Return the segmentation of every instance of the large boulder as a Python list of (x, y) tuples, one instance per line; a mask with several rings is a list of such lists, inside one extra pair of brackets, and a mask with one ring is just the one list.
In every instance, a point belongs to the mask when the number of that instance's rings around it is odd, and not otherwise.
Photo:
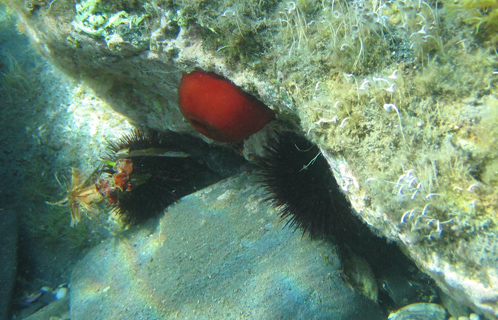
[(257, 184), (253, 175), (244, 174), (226, 180), (183, 198), (176, 204), (169, 207), (162, 218), (113, 238), (94, 248), (73, 270), (70, 285), (70, 307), (72, 319), (238, 319), (242, 318), (261, 319), (383, 319), (379, 307), (372, 301), (357, 293), (341, 279), (341, 265), (334, 246), (325, 241), (314, 241), (289, 228), (284, 228), (277, 214), (262, 202), (264, 194)]

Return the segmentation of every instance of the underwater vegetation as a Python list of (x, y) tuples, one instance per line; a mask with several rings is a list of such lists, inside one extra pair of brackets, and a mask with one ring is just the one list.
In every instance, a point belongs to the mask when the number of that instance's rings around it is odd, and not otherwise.
[(25, 61), (24, 62), (20, 62), (14, 57), (12, 53), (7, 52), (3, 52), (1, 57), (0, 70), (0, 96), (3, 100), (3, 103), (13, 105), (16, 101), (16, 97), (22, 96), (31, 97), (36, 96), (42, 89), (37, 82), (37, 80), (32, 77), (31, 72), (37, 72), (38, 68), (33, 66)]
[(446, 0), (442, 2), (449, 7), (455, 14), (461, 14), (464, 22), (475, 27), (476, 33), (484, 33), (490, 36), (496, 36), (496, 32), (498, 31), (498, 0)]

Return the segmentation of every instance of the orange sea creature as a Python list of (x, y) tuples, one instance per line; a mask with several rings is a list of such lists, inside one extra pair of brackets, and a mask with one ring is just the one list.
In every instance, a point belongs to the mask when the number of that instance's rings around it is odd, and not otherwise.
[[(64, 206), (69, 205), (71, 214), (71, 227), (75, 226), (81, 219), (82, 211), (90, 218), (92, 217), (92, 213), (97, 211), (95, 204), (101, 201), (104, 197), (98, 191), (93, 178), (93, 173), (89, 178), (85, 179), (83, 175), (76, 169), (72, 167), (72, 175), (71, 182), (67, 188), (67, 196), (59, 202), (48, 202), (46, 204)], [(62, 185), (58, 179), (56, 180)]]

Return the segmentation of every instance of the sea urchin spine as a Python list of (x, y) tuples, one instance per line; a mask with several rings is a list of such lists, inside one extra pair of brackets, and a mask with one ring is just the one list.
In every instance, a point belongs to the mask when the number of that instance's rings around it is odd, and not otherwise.
[(340, 189), (334, 177), (326, 160), (322, 155), (318, 147), (302, 137), (292, 132), (279, 132), (267, 142), (263, 155), (259, 160), (259, 173), (262, 183), (268, 194), (266, 200), (278, 208), (282, 219), (288, 219), (287, 224), (303, 230), (303, 234), (307, 232), (313, 237), (334, 235), (339, 237), (344, 231), (351, 219), (351, 209), (348, 201)]
[(158, 215), (169, 205), (181, 197), (194, 191), (199, 184), (198, 177), (202, 177), (201, 171), (209, 170), (184, 151), (178, 134), (172, 132), (162, 133), (151, 131), (135, 130), (132, 134), (123, 136), (119, 141), (109, 143), (107, 156), (103, 159), (105, 164), (101, 175), (96, 184), (97, 188), (125, 224), (136, 224)]

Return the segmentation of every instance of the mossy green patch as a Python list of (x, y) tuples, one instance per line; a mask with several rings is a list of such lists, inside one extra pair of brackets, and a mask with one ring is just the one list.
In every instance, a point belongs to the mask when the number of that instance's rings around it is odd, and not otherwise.
[[(305, 104), (299, 109), (304, 131), (324, 149), (345, 159), (353, 167), (360, 186), (355, 192), (368, 194), (372, 209), (387, 216), (409, 244), (424, 246), (427, 254), (437, 249), (443, 255), (461, 255), (452, 244), (463, 237), (477, 249), (485, 238), (497, 230), (496, 204), (498, 197), (496, 178), (497, 97), (497, 57), (494, 51), (464, 38), (465, 31), (443, 32), (449, 20), (434, 19), (431, 36), (424, 39), (434, 44), (431, 48), (416, 43), (429, 33), (421, 25), (411, 33), (396, 28), (407, 25), (405, 11), (398, 2), (391, 12), (399, 12), (400, 20), (394, 19), (396, 26), (390, 26), (388, 34), (398, 36), (396, 54), (405, 55), (400, 61), (395, 55), (381, 55), (382, 59), (371, 58), (377, 53), (369, 51), (365, 41), (362, 56), (351, 56), (349, 61), (358, 66), (354, 69), (339, 63), (330, 71), (329, 76), (299, 93), (297, 104)], [(424, 2), (417, 15), (427, 10), (424, 21), (441, 14)], [(479, 270), (489, 267), (492, 259), (481, 257), (485, 262)], [(364, 61), (375, 61), (363, 70)], [(384, 42), (385, 48), (389, 48), (389, 42)], [(384, 228), (379, 221), (379, 229)]]
[(461, 15), (464, 22), (475, 27), (476, 33), (483, 33), (490, 35), (498, 31), (498, 0), (444, 0), (443, 3), (455, 14)]

